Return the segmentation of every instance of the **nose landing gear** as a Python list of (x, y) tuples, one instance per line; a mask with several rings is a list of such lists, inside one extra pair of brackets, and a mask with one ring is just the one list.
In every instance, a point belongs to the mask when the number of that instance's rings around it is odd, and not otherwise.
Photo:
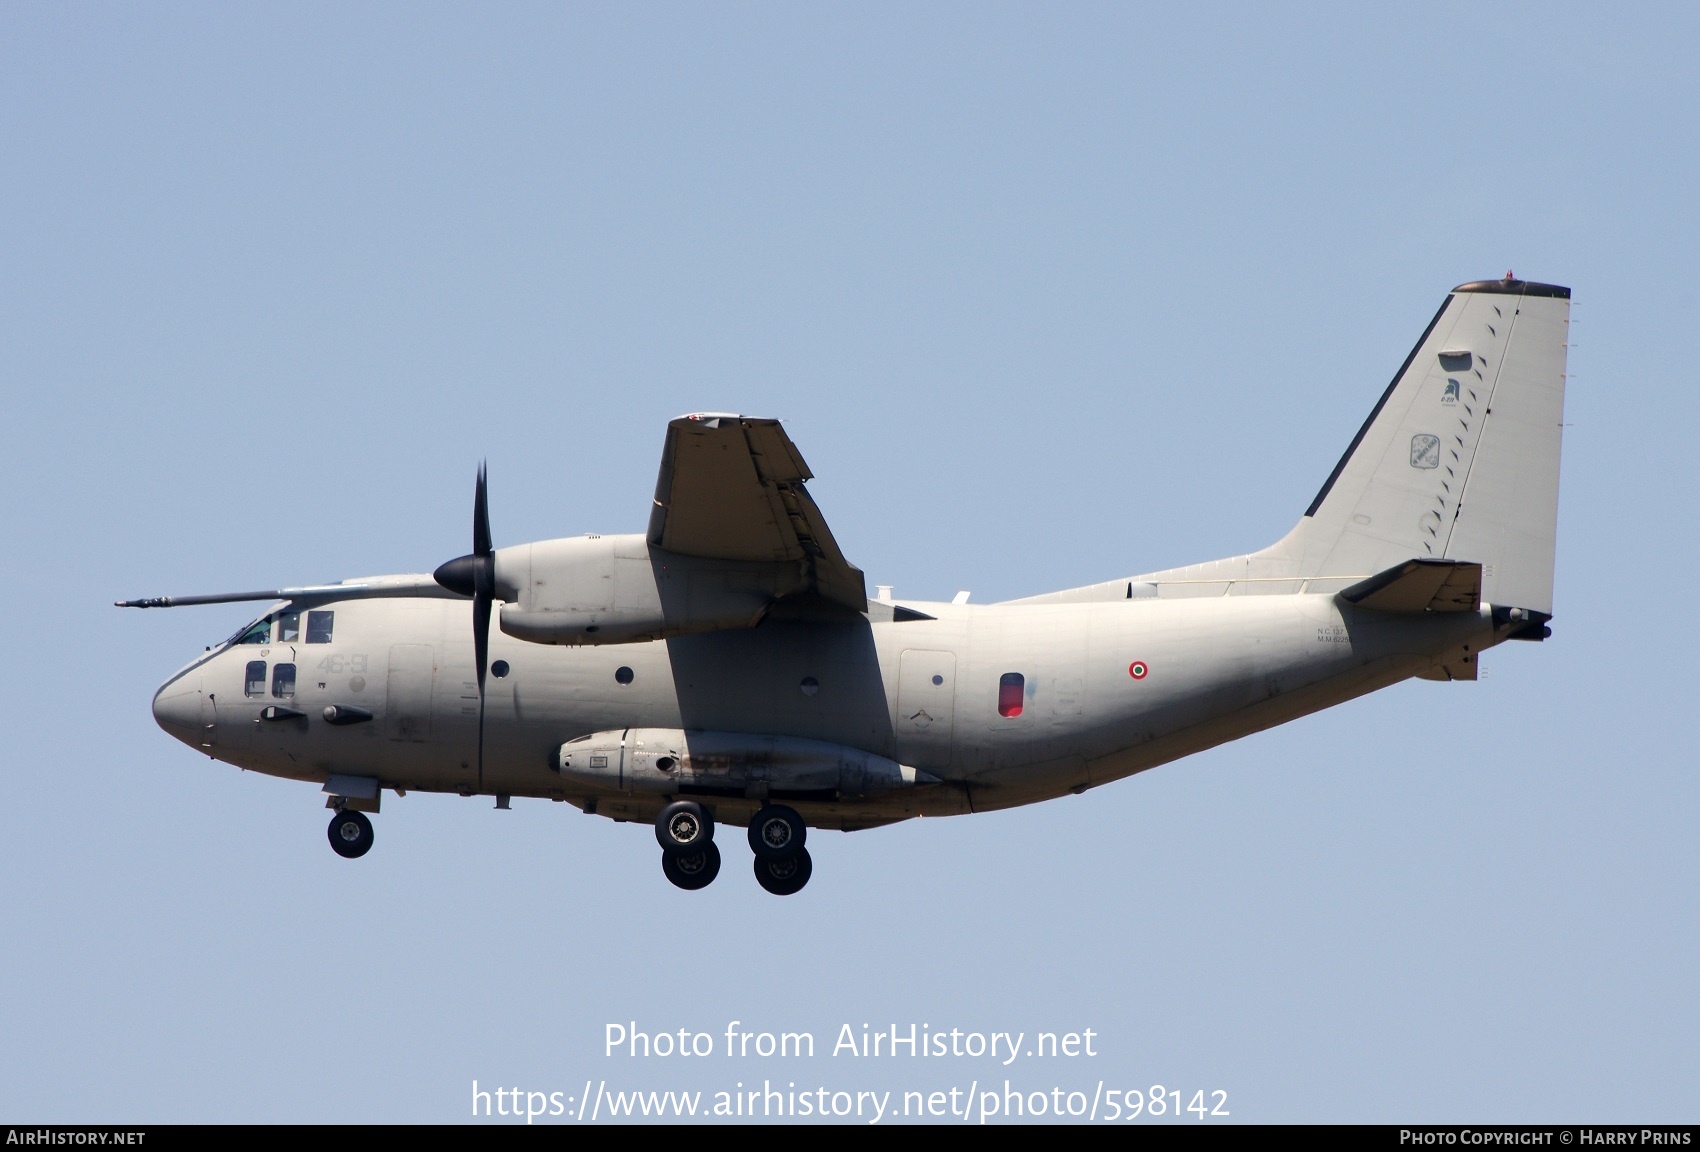
[(374, 837), (373, 829), (370, 821), (363, 813), (352, 810), (342, 810), (334, 812), (327, 831), (331, 846), (336, 853), (345, 858), (358, 858), (370, 850)]

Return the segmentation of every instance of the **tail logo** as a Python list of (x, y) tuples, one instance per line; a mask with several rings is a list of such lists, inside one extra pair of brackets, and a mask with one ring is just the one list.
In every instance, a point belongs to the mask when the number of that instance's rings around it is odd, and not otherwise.
[(1437, 469), (1440, 463), (1440, 437), (1431, 434), (1419, 433), (1412, 437), (1410, 448), (1410, 467), (1418, 469)]
[(1449, 406), (1454, 405), (1458, 402), (1460, 394), (1460, 382), (1454, 378), (1448, 378), (1441, 399), (1441, 404)]

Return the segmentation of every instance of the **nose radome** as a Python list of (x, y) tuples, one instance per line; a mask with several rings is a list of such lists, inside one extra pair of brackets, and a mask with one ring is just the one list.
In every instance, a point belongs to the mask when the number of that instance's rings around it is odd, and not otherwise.
[(194, 747), (198, 742), (201, 704), (199, 676), (189, 675), (169, 681), (158, 690), (153, 701), (153, 714), (160, 727), (171, 736)]

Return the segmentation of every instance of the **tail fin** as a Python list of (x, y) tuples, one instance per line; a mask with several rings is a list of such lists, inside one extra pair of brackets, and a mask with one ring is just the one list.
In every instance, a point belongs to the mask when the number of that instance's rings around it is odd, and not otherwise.
[(1441, 558), (1481, 563), (1484, 601), (1551, 615), (1560, 449), (1570, 289), (1558, 286), (1508, 279), (1463, 284), (1451, 292), (1294, 531), (1256, 557), (1302, 577), (1376, 574), (1412, 558)]

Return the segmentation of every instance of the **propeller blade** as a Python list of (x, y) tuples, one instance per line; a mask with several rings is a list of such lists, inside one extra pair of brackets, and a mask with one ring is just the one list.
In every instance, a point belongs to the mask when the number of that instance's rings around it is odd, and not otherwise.
[(483, 787), (483, 756), (486, 682), (488, 667), (490, 621), (494, 599), (495, 560), (488, 514), (487, 467), (481, 461), (476, 481), (473, 525), (473, 552), (441, 564), (432, 575), (437, 583), (449, 591), (473, 599), (472, 617), (477, 686), (479, 697), (477, 758), (479, 787)]
[(492, 554), (492, 541), (488, 515), (487, 490), (487, 475), (485, 462), (480, 463), (476, 484), (473, 534), (473, 555), (483, 558)]
[(483, 759), (486, 697), (485, 689), (488, 660), (490, 614), (492, 609), (492, 595), (482, 590), (474, 597), (473, 612), (473, 629), (479, 703), (477, 745), (477, 767), (479, 788), (483, 789)]
[(494, 554), (488, 514), (487, 465), (481, 460), (476, 481), (473, 532), (474, 582), (473, 627), (479, 710), (477, 759), (479, 788), (483, 787), (483, 760), (490, 615), (493, 607), (494, 579)]
[(475, 657), (478, 687), (481, 701), (484, 693), (487, 674), (490, 618), (493, 605), (491, 596), (481, 591), (474, 599), (472, 622), (473, 626)]

